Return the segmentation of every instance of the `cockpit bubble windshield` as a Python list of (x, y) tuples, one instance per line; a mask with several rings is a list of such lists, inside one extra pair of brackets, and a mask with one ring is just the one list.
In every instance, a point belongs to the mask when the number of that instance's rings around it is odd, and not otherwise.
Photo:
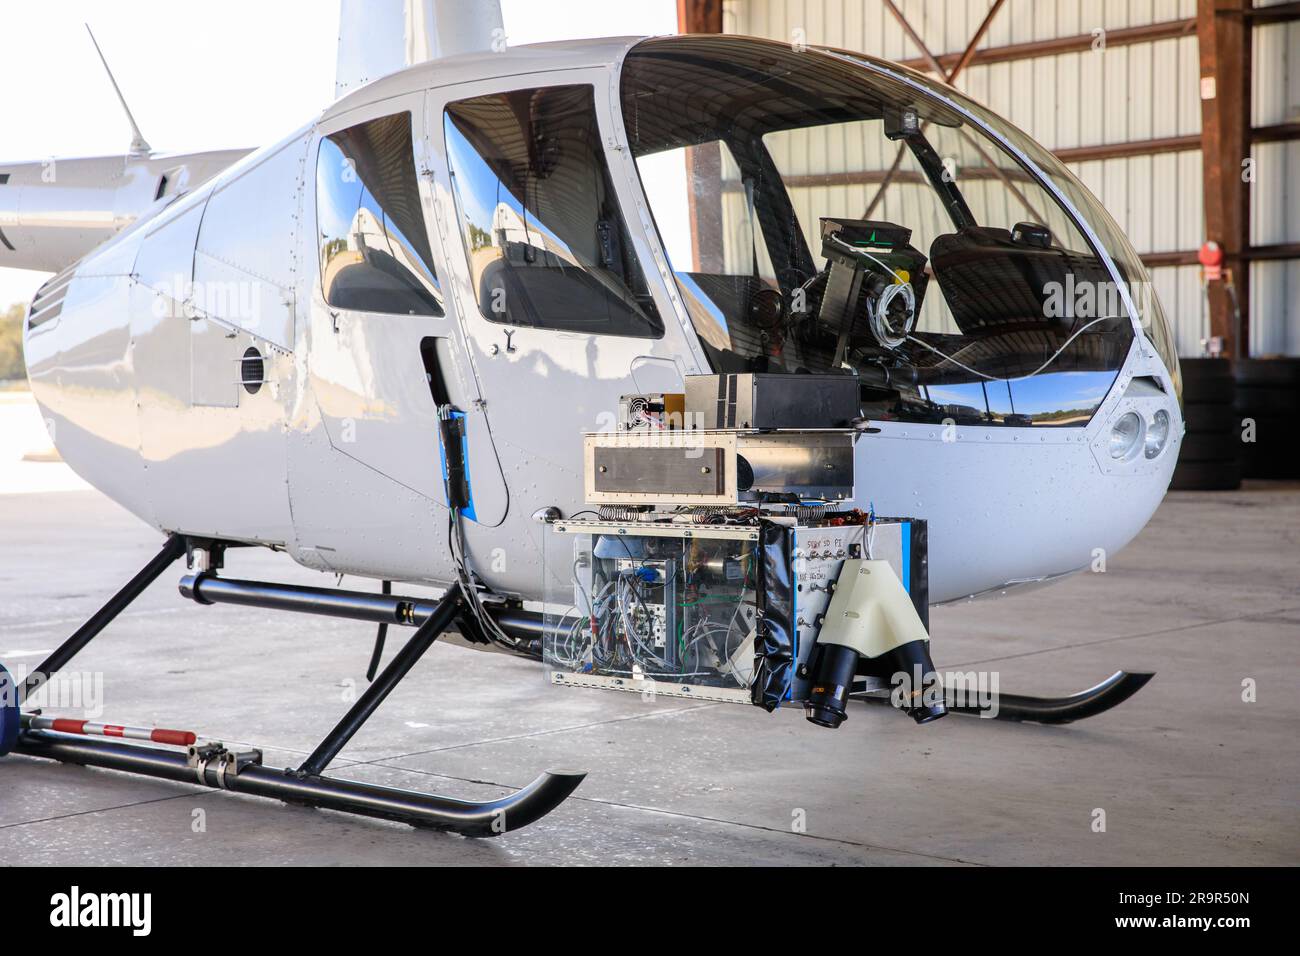
[[(860, 376), (866, 413), (874, 419), (1016, 426), (1085, 426), (1109, 390), (1132, 345), (1133, 327), (1123, 293), (1073, 217), (1024, 165), (960, 112), (901, 81), (840, 57), (762, 41), (719, 37), (714, 51), (697, 36), (689, 44), (670, 38), (642, 42), (625, 59), (621, 91), (624, 124), (658, 231), (698, 337), (715, 371), (837, 372)], [(1122, 279), (1129, 287), (1147, 280), (1136, 256), (1114, 255)], [(1094, 198), (1068, 194), (1090, 221)]]

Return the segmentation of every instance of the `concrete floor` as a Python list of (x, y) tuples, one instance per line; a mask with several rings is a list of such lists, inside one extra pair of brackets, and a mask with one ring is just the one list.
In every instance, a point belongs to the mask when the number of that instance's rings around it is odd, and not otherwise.
[[(1296, 728), (1300, 719), (1300, 485), (1259, 485), (1233, 494), (1171, 494), (1142, 536), (1099, 574), (1084, 574), (1045, 590), (934, 611), (932, 632), (938, 666), (998, 670), (1002, 691), (1059, 694), (1087, 687), (1119, 668), (1158, 671), (1155, 680), (1121, 708), (1082, 724), (1056, 728), (956, 717), (920, 728), (894, 712), (858, 704), (837, 732), (813, 728), (794, 710), (768, 717), (750, 708), (551, 688), (535, 664), (438, 643), (350, 745), (333, 769), (340, 776), (468, 796), (497, 794), (552, 766), (587, 768), (591, 774), (572, 800), (531, 828), (494, 840), (473, 840), (175, 784), (14, 756), (0, 760), (0, 860), (70, 864), (472, 864), (577, 863), (660, 864), (1296, 864), (1300, 859)], [(347, 682), (362, 682), (373, 634), (368, 625), (227, 607), (197, 608), (176, 595), (179, 563), (74, 662), (76, 670), (103, 674), (103, 713), (113, 722), (193, 728), (210, 737), (262, 745), (272, 766), (295, 764), (344, 710)], [(13, 669), (32, 667), (160, 546), (157, 536), (95, 492), (0, 495), (0, 658)], [(269, 553), (231, 553), (230, 575), (320, 583), (319, 577)], [(1257, 681), (1258, 702), (1240, 699), (1245, 678)], [(1092, 830), (1097, 808), (1105, 810), (1105, 833)]]

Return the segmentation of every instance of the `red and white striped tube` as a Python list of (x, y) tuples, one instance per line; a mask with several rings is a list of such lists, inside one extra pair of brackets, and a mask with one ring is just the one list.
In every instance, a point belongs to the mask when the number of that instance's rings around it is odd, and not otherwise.
[(38, 715), (31, 715), (29, 727), (33, 729), (42, 729), (74, 734), (134, 739), (181, 746), (188, 746), (195, 743), (197, 738), (193, 732), (156, 728), (142, 728), (63, 718), (55, 718)]

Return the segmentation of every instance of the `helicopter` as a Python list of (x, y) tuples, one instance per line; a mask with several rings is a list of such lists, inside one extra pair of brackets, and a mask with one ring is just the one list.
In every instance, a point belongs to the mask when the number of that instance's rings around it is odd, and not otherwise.
[[(496, 4), (440, 5), (427, 23), (389, 15), (368, 37), (342, 35), (338, 100), (276, 143), (251, 152), (154, 155), (138, 131), (126, 157), (60, 161), (57, 181), (42, 181), (42, 163), (0, 164), (0, 266), (58, 271), (34, 296), (23, 325), (31, 386), (62, 458), (88, 482), (168, 538), (160, 556), (16, 690), (8, 748), (486, 835), (529, 823), (565, 799), (582, 775), (557, 772), (497, 804), (467, 804), (322, 777), (329, 761), (440, 632), (454, 627), (478, 646), (545, 658), (546, 551), (549, 529), (594, 507), (583, 433), (632, 431), (704, 380), (848, 385), (853, 414), (821, 422), (804, 406), (798, 428), (851, 430), (853, 481), (834, 514), (915, 516), (927, 526), (924, 606), (1054, 582), (1125, 546), (1146, 524), (1168, 489), (1183, 430), (1174, 339), (1139, 257), (1107, 211), (1050, 151), (958, 90), (897, 64), (849, 51), (726, 35), (632, 37), (504, 47)], [(181, 736), (186, 751), (148, 765), (131, 745), (74, 739), (16, 707), (182, 553), (191, 567), (181, 592), (194, 600), (333, 614), (379, 623), (373, 678), (388, 625), (418, 626), (416, 635), (305, 765), (290, 775), (260, 767), (260, 757)], [(723, 641), (711, 658), (720, 669), (740, 653), (717, 623), (678, 638), (635, 588), (656, 585), (646, 557), (629, 553), (619, 578), (568, 633), (576, 636), (619, 593), (612, 629), (667, 628), (662, 649)], [(219, 575), (229, 548), (267, 547), (319, 573), (383, 581), (378, 593), (229, 581)], [(1124, 673), (1062, 705), (1009, 707), (1013, 719), (1075, 719), (1115, 705), (1149, 678)], [(744, 498), (742, 525), (765, 505), (825, 510), (826, 501), (798, 492)], [(376, 52), (385, 31), (424, 38), (409, 66)], [(393, 583), (448, 588), (437, 603), (392, 595)], [(643, 518), (594, 506), (605, 522)], [(748, 583), (758, 551), (735, 563)], [(628, 640), (630, 674), (646, 662)]]

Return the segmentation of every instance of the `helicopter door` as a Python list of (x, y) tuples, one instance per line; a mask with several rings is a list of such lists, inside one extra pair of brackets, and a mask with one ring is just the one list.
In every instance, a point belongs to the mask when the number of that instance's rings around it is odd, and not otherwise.
[(472, 376), (465, 374), (461, 335), (445, 301), (443, 277), (438, 276), (437, 229), (420, 171), (426, 161), (421, 93), (359, 108), (325, 125), (315, 158), (317, 243), (321, 278), (313, 293), (310, 365), (312, 387), (332, 449), (359, 461), (422, 496), (440, 504), (445, 501), (436, 406), (447, 402), (464, 411), (472, 517), (488, 525), (499, 523), (505, 515), (504, 483), (483, 418)]
[[(567, 510), (581, 507), (581, 432), (611, 427), (621, 395), (646, 390), (679, 390), (682, 386), (678, 356), (690, 353), (661, 286), (651, 289), (652, 257), (635, 216), (626, 216), (628, 183), (610, 158), (618, 156), (611, 131), (609, 73), (604, 70), (570, 70), (540, 78), (516, 76), (431, 91), (428, 103), (430, 130), (442, 128), (446, 168), (434, 171), (452, 195), (448, 263), (462, 272), (467, 338), (512, 494), (527, 508), (555, 504)], [(462, 243), (463, 255), (451, 253), (453, 240)]]

